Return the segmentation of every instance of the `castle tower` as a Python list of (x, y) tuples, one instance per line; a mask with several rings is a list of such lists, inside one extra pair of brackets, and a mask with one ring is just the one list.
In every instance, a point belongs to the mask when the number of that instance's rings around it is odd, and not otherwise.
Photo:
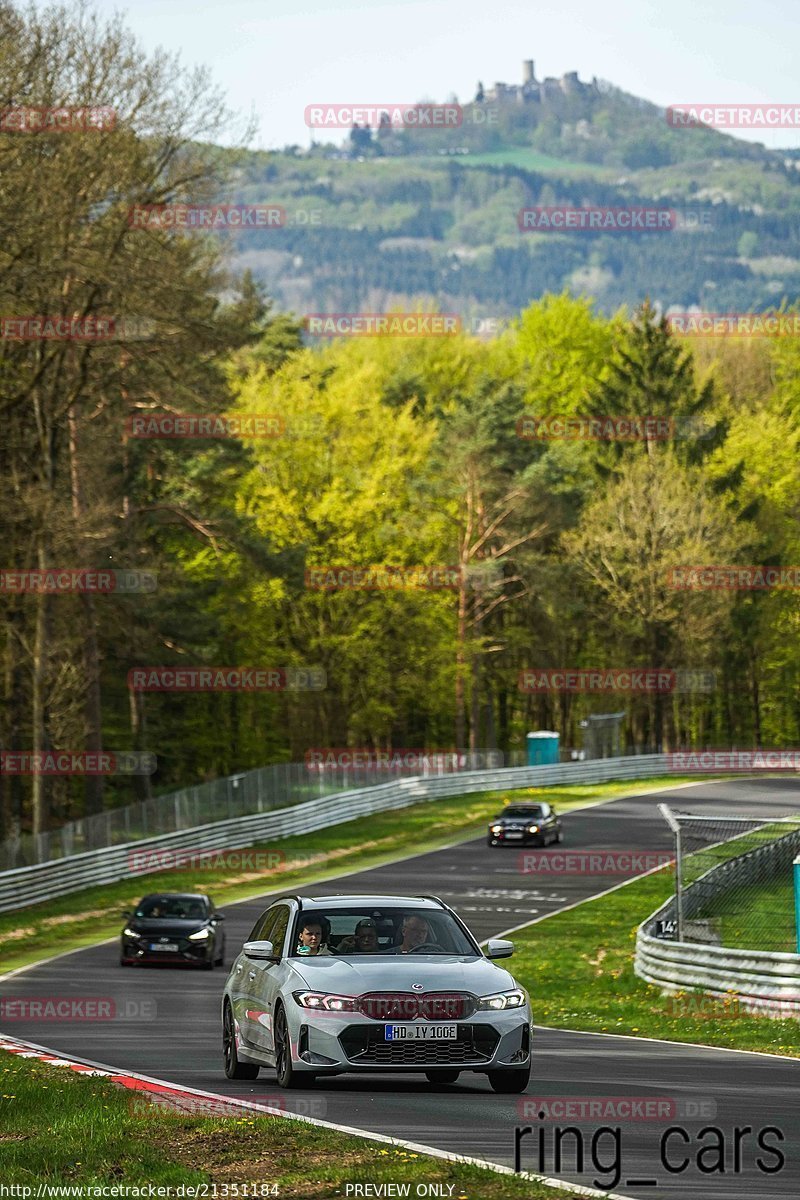
[(534, 60), (523, 60), (523, 84), (531, 84), (535, 83)]

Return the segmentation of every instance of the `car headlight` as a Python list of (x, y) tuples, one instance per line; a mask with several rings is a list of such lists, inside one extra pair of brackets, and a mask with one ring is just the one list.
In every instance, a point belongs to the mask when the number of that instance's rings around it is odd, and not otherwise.
[(516, 989), (509, 992), (499, 993), (481, 998), (478, 1005), (478, 1010), (502, 1010), (522, 1007), (526, 1002), (526, 994), (520, 989)]
[(204, 928), (192, 934), (188, 935), (188, 940), (195, 942), (206, 940), (211, 936), (211, 932), (208, 928)]
[(137, 940), (141, 938), (142, 935), (138, 932), (126, 926), (123, 932), (123, 936), (128, 938)]
[(358, 1011), (357, 997), (344, 996), (317, 992), (303, 991), (293, 993), (294, 998), (301, 1007), (332, 1012), (351, 1012)]
[(493, 834), (497, 834), (502, 833), (503, 829), (503, 825), (494, 825), (490, 827)]
[(539, 832), (539, 826), (537, 825), (533, 825), (529, 826), (527, 831), (530, 833), (535, 833)]

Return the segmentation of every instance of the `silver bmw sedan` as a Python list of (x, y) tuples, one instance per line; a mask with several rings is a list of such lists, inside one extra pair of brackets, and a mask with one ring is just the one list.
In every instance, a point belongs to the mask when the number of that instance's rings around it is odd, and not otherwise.
[(509, 972), (490, 960), (510, 957), (513, 943), (490, 939), (485, 954), (457, 914), (436, 897), (362, 896), (309, 897), (287, 896), (275, 900), (259, 918), (233, 965), (224, 990), (222, 1013), (225, 1074), (232, 1079), (254, 1079), (262, 1067), (274, 1069), (280, 1087), (306, 1086), (314, 1077), (347, 1073), (420, 1072), (434, 1083), (454, 1083), (464, 1070), (485, 1074), (496, 1093), (524, 1092), (530, 1078), (532, 1026), (528, 995)]

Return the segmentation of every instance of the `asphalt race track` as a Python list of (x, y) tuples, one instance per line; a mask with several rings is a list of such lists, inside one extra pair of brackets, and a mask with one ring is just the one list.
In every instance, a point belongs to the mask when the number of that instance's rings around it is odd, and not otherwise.
[[(495, 1095), (482, 1077), (464, 1073), (455, 1086), (431, 1086), (423, 1076), (343, 1076), (281, 1094), (266, 1069), (255, 1082), (227, 1081), (223, 1075), (219, 1007), (227, 971), (191, 972), (178, 968), (120, 969), (117, 943), (80, 951), (13, 977), (1, 985), (3, 997), (112, 996), (123, 1015), (103, 1024), (5, 1020), (1, 1031), (80, 1058), (223, 1094), (280, 1104), (289, 1110), (509, 1165), (513, 1164), (515, 1126), (530, 1125), (544, 1132), (542, 1162), (534, 1135), (522, 1141), (522, 1168), (637, 1197), (679, 1197), (683, 1200), (767, 1200), (800, 1196), (800, 1061), (627, 1038), (538, 1029), (529, 1097)], [(519, 874), (519, 850), (487, 848), (483, 838), (302, 890), (303, 894), (356, 893), (436, 894), (458, 910), (480, 940), (508, 930), (613, 886), (620, 877), (580, 875), (554, 879)], [(796, 814), (800, 805), (800, 783), (787, 777), (710, 783), (671, 793), (624, 799), (564, 816), (565, 849), (671, 850), (671, 837), (655, 805), (662, 800), (691, 811)], [(610, 1133), (599, 1139), (592, 1154), (592, 1135), (603, 1122), (538, 1122), (529, 1098), (588, 1097), (668, 1098), (678, 1104), (677, 1115), (647, 1121), (607, 1122), (619, 1131), (619, 1152)], [(264, 904), (253, 901), (226, 907), (227, 962), (231, 962)], [(552, 1124), (583, 1130), (584, 1170), (575, 1170), (574, 1137), (565, 1139), (563, 1170), (554, 1169)], [(758, 1149), (755, 1135), (767, 1125), (780, 1129), (785, 1166), (775, 1173), (764, 1173), (754, 1160), (774, 1168), (777, 1158)], [(704, 1173), (696, 1168), (696, 1153), (718, 1135), (725, 1139), (726, 1173)], [(672, 1139), (669, 1157), (676, 1166), (689, 1155), (691, 1165), (680, 1174), (670, 1174), (660, 1160), (659, 1140), (669, 1124), (683, 1127), (688, 1140)], [(734, 1170), (734, 1127), (754, 1130), (743, 1136), (740, 1169)], [(125, 1018), (124, 1004), (135, 1001), (144, 1014)], [(699, 1131), (709, 1124), (721, 1132), (696, 1141)], [(545, 974), (532, 988), (548, 986)]]

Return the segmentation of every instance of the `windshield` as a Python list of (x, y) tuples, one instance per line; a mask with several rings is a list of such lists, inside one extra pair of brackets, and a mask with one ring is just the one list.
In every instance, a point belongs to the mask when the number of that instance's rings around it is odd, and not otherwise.
[(176, 896), (151, 896), (143, 899), (135, 911), (135, 917), (145, 919), (204, 919), (208, 913), (204, 901), (195, 898)]
[(317, 909), (301, 911), (296, 919), (290, 955), (296, 957), (331, 955), (348, 958), (369, 955), (391, 955), (412, 953), (469, 956), (479, 956), (481, 951), (450, 914), (441, 910), (406, 907), (378, 908), (371, 906), (357, 906), (327, 910), (321, 906)]
[(543, 811), (540, 807), (532, 808), (514, 807), (512, 806), (505, 809), (500, 815), (501, 818), (508, 817), (538, 819), (542, 817)]

